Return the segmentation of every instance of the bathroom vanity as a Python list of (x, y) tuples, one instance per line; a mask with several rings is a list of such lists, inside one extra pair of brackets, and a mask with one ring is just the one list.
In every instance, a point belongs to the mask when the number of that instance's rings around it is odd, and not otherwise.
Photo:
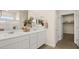
[(46, 43), (46, 38), (47, 40), (46, 36), (47, 38), (46, 33), (46, 29), (40, 29), (42, 30), (38, 30), (27, 32), (17, 31), (11, 34), (12, 33), (4, 33), (0, 35), (0, 49), (34, 49), (38, 48), (44, 44)]

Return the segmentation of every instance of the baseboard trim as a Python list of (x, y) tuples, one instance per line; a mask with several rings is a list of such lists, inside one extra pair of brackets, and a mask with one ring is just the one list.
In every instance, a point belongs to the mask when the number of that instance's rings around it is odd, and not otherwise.
[(55, 48), (56, 46), (56, 44), (50, 44), (46, 43), (45, 45), (51, 46), (51, 47)]

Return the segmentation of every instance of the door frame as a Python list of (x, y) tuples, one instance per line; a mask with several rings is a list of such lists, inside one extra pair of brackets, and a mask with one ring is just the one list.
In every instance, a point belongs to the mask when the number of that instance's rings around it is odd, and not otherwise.
[(63, 30), (62, 32), (63, 28), (63, 22), (62, 24), (63, 20), (63, 15), (75, 14), (74, 15), (74, 43), (76, 43), (76, 38), (77, 34), (75, 33), (77, 33), (76, 28), (76, 24), (77, 26), (76, 22), (78, 21), (76, 21), (78, 17), (76, 16), (78, 16), (76, 10), (75, 12), (65, 13), (57, 15), (59, 16), (59, 26), (60, 24), (59, 30), (60, 34), (59, 32), (59, 37), (58, 41), (62, 40), (63, 38)]
[[(73, 19), (75, 17), (74, 14), (75, 13), (71, 13), (69, 14), (61, 15), (62, 27), (62, 37), (61, 41), (63, 38), (64, 31), (64, 27), (63, 20), (64, 22), (63, 16), (68, 15), (73, 15)], [(75, 29), (74, 27), (73, 29)], [(75, 21), (75, 20), (74, 19), (74, 21)], [(75, 32), (75, 31), (74, 30), (74, 32)], [(74, 34), (74, 33), (73, 32), (73, 34)]]

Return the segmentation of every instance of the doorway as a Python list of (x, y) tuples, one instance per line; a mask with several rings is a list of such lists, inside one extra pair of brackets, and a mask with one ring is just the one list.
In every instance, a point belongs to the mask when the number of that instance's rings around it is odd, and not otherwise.
[(74, 14), (67, 14), (69, 15), (65, 15), (61, 16), (64, 18), (62, 18), (63, 22), (63, 40), (74, 43)]
[(62, 29), (61, 33), (62, 35), (61, 34), (62, 38), (57, 44), (56, 48), (63, 48), (68, 49), (77, 48), (77, 46), (74, 42), (74, 12), (73, 14), (69, 14), (61, 15), (61, 24), (62, 22), (61, 27), (61, 31)]

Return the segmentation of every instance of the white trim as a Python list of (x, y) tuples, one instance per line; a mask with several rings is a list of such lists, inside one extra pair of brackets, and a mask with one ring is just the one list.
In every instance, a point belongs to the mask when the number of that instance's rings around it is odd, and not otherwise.
[[(75, 39), (76, 35), (76, 21), (75, 21), (77, 17), (76, 12), (76, 11), (72, 12), (67, 12), (59, 13), (58, 18), (59, 16), (58, 20), (62, 19), (61, 20), (63, 19), (61, 18), (63, 15), (74, 14), (74, 43), (76, 43), (76, 37)], [(63, 38), (61, 37), (57, 40), (59, 41)], [(61, 24), (63, 23), (59, 24), (59, 25), (63, 25)], [(62, 33), (63, 35), (63, 32)], [(59, 33), (59, 35), (60, 35), (60, 34)]]
[(54, 48), (56, 47), (56, 44), (51, 44), (47, 43), (45, 44)]

